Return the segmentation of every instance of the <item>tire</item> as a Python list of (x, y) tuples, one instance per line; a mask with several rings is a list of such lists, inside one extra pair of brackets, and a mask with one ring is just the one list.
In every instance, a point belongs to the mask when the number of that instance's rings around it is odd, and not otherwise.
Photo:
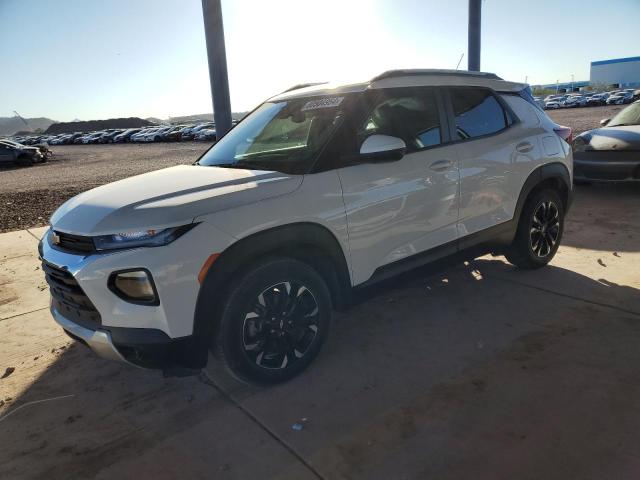
[(533, 193), (527, 200), (521, 213), (514, 241), (505, 254), (508, 261), (519, 268), (524, 269), (539, 269), (549, 263), (556, 253), (561, 241), (564, 227), (564, 206), (558, 193), (550, 189), (544, 189)]
[(219, 329), (212, 346), (214, 355), (225, 363), (231, 374), (242, 380), (257, 384), (271, 384), (286, 381), (303, 371), (317, 356), (329, 332), (332, 308), (330, 293), (326, 284), (320, 275), (307, 264), (290, 258), (272, 258), (253, 266), (234, 278), (222, 303)]

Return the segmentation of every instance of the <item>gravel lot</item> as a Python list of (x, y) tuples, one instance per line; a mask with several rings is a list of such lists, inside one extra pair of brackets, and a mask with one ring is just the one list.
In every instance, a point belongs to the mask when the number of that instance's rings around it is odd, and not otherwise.
[(600, 120), (607, 118), (611, 118), (618, 112), (627, 106), (606, 106), (583, 108), (579, 108), (552, 110), (547, 110), (547, 114), (556, 122), (562, 125), (568, 126), (572, 128), (574, 137), (584, 131), (599, 127)]
[[(0, 166), (0, 232), (46, 225), (49, 217), (60, 204), (77, 194), (100, 185), (135, 175), (175, 165), (192, 163), (209, 147), (210, 143), (187, 142), (179, 143), (53, 146), (54, 157), (47, 163), (27, 168), (11, 166)], [(574, 135), (586, 130), (598, 127), (601, 119), (611, 117), (621, 110), (622, 106), (597, 107), (548, 111), (551, 118), (558, 123), (569, 126), (574, 130)]]
[(52, 146), (54, 154), (47, 164), (39, 164), (29, 168), (10, 166), (0, 167), (0, 233), (29, 227), (46, 225), (49, 217), (60, 204), (79, 193), (104, 184), (139, 174), (180, 164), (191, 164), (209, 147), (211, 143), (186, 142), (174, 143)]

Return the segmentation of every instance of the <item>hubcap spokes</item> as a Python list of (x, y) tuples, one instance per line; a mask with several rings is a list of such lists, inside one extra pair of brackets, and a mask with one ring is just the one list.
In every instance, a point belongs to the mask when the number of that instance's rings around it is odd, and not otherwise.
[(261, 292), (245, 314), (243, 326), (243, 344), (245, 352), (251, 360), (261, 367), (271, 369), (283, 369), (298, 361), (306, 354), (317, 335), (319, 318), (318, 305), (315, 298), (309, 289), (300, 283), (287, 281), (273, 285)]
[(543, 258), (549, 255), (557, 243), (560, 231), (560, 220), (558, 207), (551, 201), (541, 202), (535, 211), (531, 222), (530, 231), (530, 238), (532, 251), (539, 257)]

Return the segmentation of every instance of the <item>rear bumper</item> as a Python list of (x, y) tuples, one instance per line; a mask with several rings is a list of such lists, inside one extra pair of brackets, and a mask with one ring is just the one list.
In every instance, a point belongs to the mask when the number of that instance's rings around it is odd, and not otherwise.
[(636, 182), (640, 181), (640, 151), (587, 151), (574, 153), (574, 179), (581, 181), (613, 181)]

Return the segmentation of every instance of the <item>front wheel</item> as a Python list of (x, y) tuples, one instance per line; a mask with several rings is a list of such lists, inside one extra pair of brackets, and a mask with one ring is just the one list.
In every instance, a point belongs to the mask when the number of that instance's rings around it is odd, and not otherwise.
[(275, 258), (261, 263), (239, 275), (232, 283), (223, 305), (219, 331), (214, 341), (214, 354), (225, 362), (232, 374), (246, 381), (261, 384), (277, 383), (288, 380), (304, 370), (317, 356), (327, 336), (330, 326), (332, 307), (328, 288), (321, 276), (310, 266), (295, 259)]
[(555, 190), (546, 189), (534, 193), (525, 204), (520, 217), (515, 238), (505, 255), (509, 262), (522, 269), (534, 269), (542, 267), (549, 263), (556, 253), (562, 237), (564, 224), (564, 208), (561, 198)]

